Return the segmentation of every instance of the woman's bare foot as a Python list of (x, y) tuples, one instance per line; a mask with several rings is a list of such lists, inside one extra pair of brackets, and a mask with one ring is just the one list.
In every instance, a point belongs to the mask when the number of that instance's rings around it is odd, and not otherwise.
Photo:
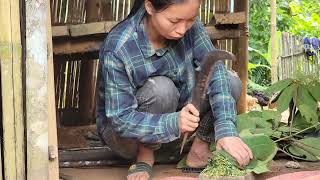
[(207, 164), (208, 159), (212, 156), (212, 154), (210, 150), (209, 143), (203, 141), (197, 137), (194, 140), (189, 153), (188, 154), (186, 162), (187, 166), (195, 168), (198, 168), (205, 167)]
[[(142, 162), (146, 163), (152, 167), (154, 163), (154, 155), (153, 151), (147, 148), (142, 145), (139, 145), (138, 150), (137, 158), (137, 162)], [(136, 172), (138, 173), (134, 173), (127, 176), (127, 180), (133, 180), (137, 179), (142, 180), (147, 180), (151, 179), (151, 178), (148, 172)]]

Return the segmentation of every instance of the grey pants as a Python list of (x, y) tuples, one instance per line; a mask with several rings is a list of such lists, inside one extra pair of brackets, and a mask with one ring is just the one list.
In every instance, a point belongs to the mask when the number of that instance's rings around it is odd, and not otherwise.
[[(143, 87), (142, 87), (137, 91), (136, 96), (138, 103), (138, 111), (159, 114), (174, 112), (178, 110), (178, 103), (180, 95), (178, 90), (171, 79), (163, 76), (156, 76), (158, 77), (153, 77), (147, 80)], [(127, 139), (122, 138), (113, 131), (110, 123), (100, 134), (100, 135), (105, 144), (106, 144), (116, 153), (120, 156), (127, 159), (134, 159), (136, 156), (138, 148), (138, 142), (133, 140)], [(201, 117), (201, 122), (197, 130), (196, 135), (201, 139), (208, 142), (214, 142), (214, 117), (210, 107), (209, 100), (207, 101), (200, 111), (202, 112)], [(235, 72), (228, 71), (229, 73), (229, 78), (231, 86), (232, 94), (233, 97), (237, 102), (241, 94), (242, 84), (240, 79)], [(143, 144), (144, 146), (149, 148), (155, 150), (159, 149), (161, 145), (159, 144)]]

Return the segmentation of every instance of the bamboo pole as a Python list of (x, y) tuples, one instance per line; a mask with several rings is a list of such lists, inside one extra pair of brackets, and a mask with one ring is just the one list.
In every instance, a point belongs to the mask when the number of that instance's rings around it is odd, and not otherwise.
[(271, 71), (272, 83), (274, 83), (278, 81), (277, 64), (277, 51), (276, 29), (277, 31), (276, 24), (276, 8), (277, 8), (276, 4), (276, 0), (270, 0), (271, 12)]
[(27, 142), (27, 180), (41, 180), (48, 179), (48, 107), (48, 55), (47, 26), (48, 20), (47, 9), (49, 6), (49, 1), (26, 0), (26, 76), (26, 108)]
[[(55, 96), (54, 81), (53, 54), (51, 25), (51, 21), (50, 8), (48, 4), (47, 11), (47, 18), (48, 16), (47, 25), (47, 31), (48, 53), (48, 103), (48, 115), (49, 127), (48, 132), (48, 136), (49, 150), (48, 148), (49, 154), (49, 163), (48, 176), (49, 180), (58, 180), (59, 178), (59, 170), (58, 149), (57, 134), (56, 113), (56, 107)], [(65, 20), (67, 19), (66, 17)]]
[[(3, 127), (3, 152), (4, 154), (3, 161), (4, 172), (0, 174), (0, 179), (5, 179), (9, 180), (14, 179), (25, 179), (24, 132), (23, 110), (22, 97), (22, 54), (20, 30), (20, 9), (18, 0), (7, 1), (5, 0), (0, 0), (0, 26), (2, 27), (0, 35), (0, 55), (1, 73), (2, 95), (2, 109), (3, 115), (2, 119)], [(5, 177), (1, 177), (3, 173)]]

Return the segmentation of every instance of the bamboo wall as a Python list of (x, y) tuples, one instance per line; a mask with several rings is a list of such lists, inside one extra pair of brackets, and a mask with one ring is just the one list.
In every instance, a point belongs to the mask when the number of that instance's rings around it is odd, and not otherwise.
[(301, 37), (295, 36), (288, 33), (282, 33), (280, 52), (280, 55), (278, 59), (278, 72), (279, 80), (281, 80), (294, 77), (295, 76), (297, 71), (299, 70), (305, 73), (306, 74), (313, 74), (318, 73), (319, 68), (320, 64), (320, 54), (319, 52), (315, 55), (311, 57), (306, 56), (305, 50), (304, 49), (303, 38)]

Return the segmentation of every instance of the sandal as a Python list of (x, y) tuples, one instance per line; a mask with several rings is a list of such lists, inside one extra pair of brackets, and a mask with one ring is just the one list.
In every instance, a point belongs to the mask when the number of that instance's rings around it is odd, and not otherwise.
[(128, 176), (135, 173), (142, 172), (147, 172), (149, 176), (149, 179), (151, 179), (152, 173), (152, 167), (148, 164), (144, 162), (138, 162), (134, 164), (130, 166), (130, 167), (128, 171)]

